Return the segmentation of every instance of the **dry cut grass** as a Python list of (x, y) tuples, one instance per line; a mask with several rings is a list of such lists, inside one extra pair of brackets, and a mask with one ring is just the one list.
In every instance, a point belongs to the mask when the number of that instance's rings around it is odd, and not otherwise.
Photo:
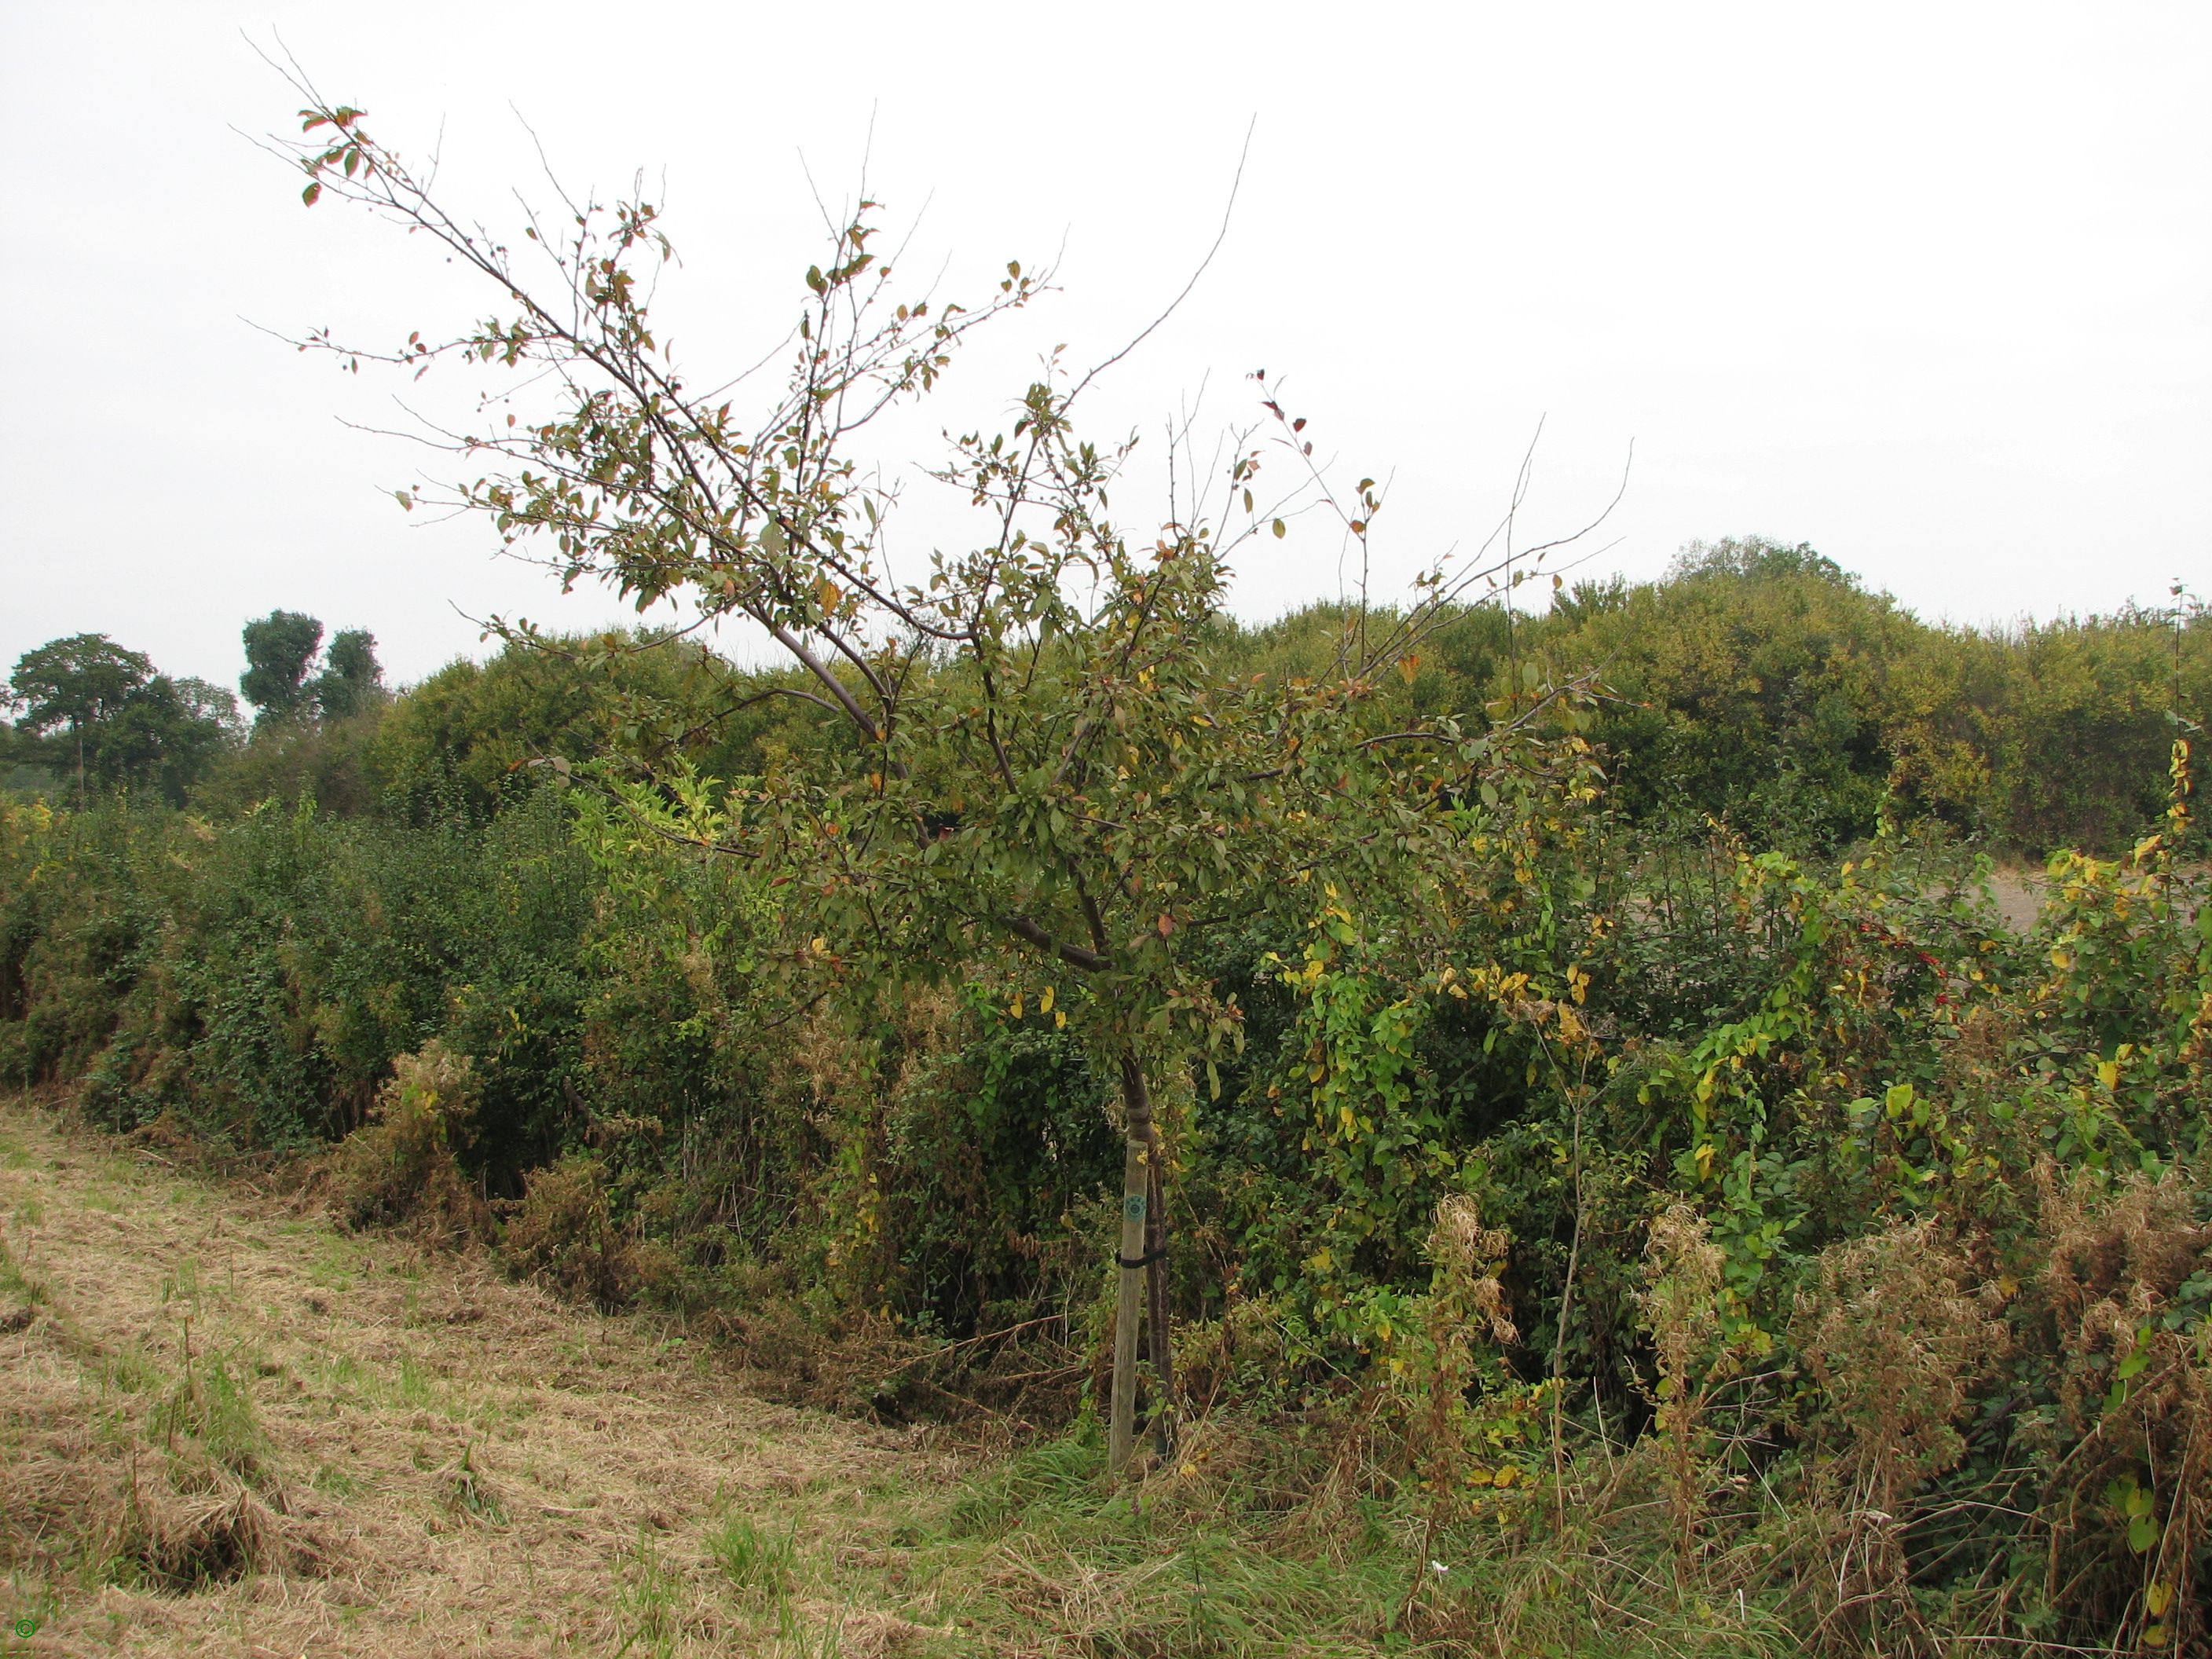
[(489, 1655), (878, 1652), (936, 1632), (884, 1607), (839, 1603), (834, 1579), (799, 1560), (836, 1559), (833, 1519), (882, 1484), (942, 1481), (943, 1461), (917, 1440), (768, 1403), (750, 1394), (729, 1366), (642, 1320), (598, 1317), (506, 1280), (483, 1257), (428, 1252), (388, 1236), (349, 1236), (297, 1201), (192, 1179), (150, 1152), (92, 1140), (19, 1099), (0, 1106), (0, 1651), (14, 1654)]

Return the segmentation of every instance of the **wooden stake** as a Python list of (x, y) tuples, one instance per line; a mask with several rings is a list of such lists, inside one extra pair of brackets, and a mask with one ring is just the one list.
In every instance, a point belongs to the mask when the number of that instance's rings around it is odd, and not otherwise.
[(1121, 1475), (1133, 1449), (1139, 1329), (1144, 1293), (1144, 1267), (1127, 1265), (1141, 1261), (1146, 1253), (1150, 1177), (1146, 1142), (1133, 1133), (1126, 1146), (1124, 1188), (1120, 1232), (1115, 1354), (1110, 1402), (1109, 1478)]

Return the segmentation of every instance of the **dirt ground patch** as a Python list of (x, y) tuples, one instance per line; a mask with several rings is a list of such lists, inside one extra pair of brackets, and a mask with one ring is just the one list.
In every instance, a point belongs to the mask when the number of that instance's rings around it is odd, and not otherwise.
[[(596, 1317), (505, 1279), (483, 1259), (427, 1254), (390, 1237), (348, 1235), (296, 1201), (198, 1180), (143, 1152), (76, 1133), (21, 1099), (0, 1103), (0, 1654), (337, 1656), (775, 1652), (803, 1638), (808, 1609), (743, 1594), (757, 1558), (772, 1562), (779, 1506), (864, 1509), (878, 1483), (908, 1486), (950, 1474), (919, 1441), (754, 1398), (720, 1358), (642, 1319)], [(878, 1651), (923, 1628), (884, 1613), (842, 1619), (842, 1652)]]
[(2026, 934), (2033, 931), (2045, 902), (2047, 883), (2041, 872), (2021, 866), (2002, 866), (1992, 871), (1988, 883), (1990, 893), (2006, 927), (2014, 933)]

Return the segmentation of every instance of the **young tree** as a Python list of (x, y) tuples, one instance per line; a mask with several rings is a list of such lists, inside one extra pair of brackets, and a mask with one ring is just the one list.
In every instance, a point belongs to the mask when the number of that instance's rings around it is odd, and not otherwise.
[[(717, 799), (690, 785), (630, 792), (629, 808), (659, 833), (760, 862), (782, 904), (786, 972), (846, 989), (994, 969), (1016, 1011), (1031, 1005), (1079, 1029), (1120, 1086), (1127, 1144), (1109, 1463), (1118, 1471), (1132, 1449), (1141, 1271), (1151, 1266), (1148, 1322), (1164, 1407), (1170, 1395), (1162, 1187), (1169, 1163), (1153, 1102), (1163, 1067), (1201, 1067), (1241, 1035), (1241, 1011), (1194, 963), (1206, 930), (1269, 915), (1301, 923), (1322, 910), (1328, 887), (1389, 890), (1447, 930), (1458, 908), (1449, 873), (1483, 811), (1474, 774), (1509, 787), (1541, 778), (1557, 757), (1536, 735), (1548, 717), (1577, 718), (1571, 693), (1522, 698), (1487, 727), (1440, 718), (1394, 731), (1370, 718), (1385, 676), (1412, 672), (1424, 638), (1456, 607), (1534, 566), (1503, 526), (1471, 569), (1431, 568), (1406, 610), (1346, 609), (1334, 659), (1314, 678), (1234, 678), (1216, 666), (1231, 551), (1248, 538), (1281, 537), (1296, 511), (1325, 518), (1362, 568), (1380, 495), (1365, 478), (1342, 500), (1326, 487), (1302, 428), (1258, 383), (1272, 445), (1240, 433), (1216, 497), (1174, 499), (1133, 530), (1109, 510), (1126, 445), (1101, 447), (1079, 434), (1073, 414), (1094, 374), (1071, 376), (1054, 360), (1005, 433), (962, 436), (936, 476), (975, 516), (974, 540), (902, 578), (883, 540), (893, 496), (858, 465), (855, 440), (877, 414), (934, 386), (968, 331), (1036, 296), (1043, 284), (1016, 263), (975, 309), (896, 297), (866, 200), (808, 271), (784, 390), (745, 417), (717, 377), (680, 368), (653, 332), (647, 298), (669, 246), (648, 200), (572, 203), (559, 222), (528, 216), (515, 249), (451, 213), (407, 163), (363, 130), (362, 112), (302, 90), (306, 202), (332, 193), (419, 234), (488, 284), (501, 309), (476, 327), (370, 352), (313, 335), (306, 347), (423, 371), (453, 358), (518, 371), (499, 414), (453, 443), (477, 477), (399, 495), (486, 514), (505, 543), (546, 546), (565, 586), (598, 580), (638, 604), (680, 606), (686, 628), (749, 621), (805, 676), (757, 693), (811, 703), (845, 729), (798, 765)], [(1263, 503), (1261, 474), (1286, 460), (1293, 483)]]

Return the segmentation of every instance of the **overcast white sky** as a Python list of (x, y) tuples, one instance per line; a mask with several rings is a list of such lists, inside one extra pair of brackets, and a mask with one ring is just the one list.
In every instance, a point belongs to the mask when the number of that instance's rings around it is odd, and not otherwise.
[[(683, 264), (670, 299), (685, 356), (700, 370), (776, 338), (817, 243), (805, 166), (833, 198), (854, 184), (872, 118), (872, 186), (900, 224), (922, 214), (909, 269), (977, 292), (1008, 257), (1058, 264), (1062, 293), (965, 364), (933, 426), (990, 417), (1018, 392), (1040, 349), (1103, 357), (1176, 290), (1211, 239), (1248, 123), (1258, 123), (1228, 242), (1196, 295), (1114, 378), (1093, 419), (1150, 432), (1204, 387), (1206, 420), (1249, 415), (1249, 371), (1265, 366), (1346, 466), (1397, 479), (1378, 537), (1399, 574), (1493, 519), (1540, 416), (1535, 519), (1560, 526), (1609, 496), (1632, 439), (1635, 471), (1599, 568), (1653, 575), (1684, 540), (1753, 532), (1813, 544), (1924, 615), (1989, 622), (2161, 600), (2173, 575), (2212, 587), (2212, 5), (2192, 3), (1076, 6), (653, 4), (242, 5), (233, 0), (0, 0), (0, 165), (7, 243), (0, 267), (0, 665), (57, 635), (106, 631), (172, 671), (234, 684), (240, 621), (279, 605), (374, 630), (398, 680), (480, 648), (470, 615), (501, 611), (585, 625), (617, 614), (599, 599), (556, 605), (535, 569), (495, 558), (483, 526), (424, 526), (391, 503), (418, 458), (339, 421), (390, 422), (401, 383), (298, 356), (240, 320), (387, 339), (481, 313), (416, 242), (298, 197), (299, 183), (238, 132), (292, 129), (295, 100), (241, 39), (281, 36), (329, 93), (366, 106), (380, 139), (419, 154), (441, 129), (449, 191), (497, 220), (511, 183), (544, 197), (516, 111), (535, 126), (563, 179), (616, 189), (640, 167), (661, 176)], [(1239, 608), (1262, 616), (1335, 587), (1336, 544), (1297, 534), (1245, 562)]]

